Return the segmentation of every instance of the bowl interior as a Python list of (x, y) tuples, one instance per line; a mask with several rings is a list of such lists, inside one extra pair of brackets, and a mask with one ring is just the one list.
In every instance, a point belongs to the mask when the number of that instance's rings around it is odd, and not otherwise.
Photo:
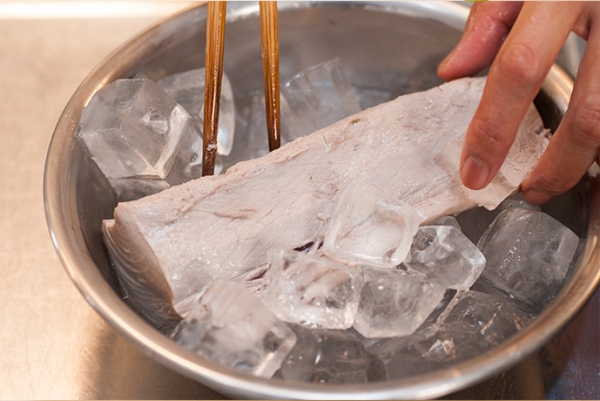
[[(538, 348), (569, 320), (590, 294), (598, 275), (591, 277), (583, 267), (596, 253), (595, 247), (589, 246), (571, 273), (571, 288), (579, 282), (572, 278), (586, 273), (593, 286), (583, 286), (565, 312), (571, 316), (555, 317), (544, 315), (508, 344), (482, 357), (450, 369), (410, 379), (358, 387), (293, 384), (255, 378), (208, 362), (184, 350), (159, 333), (128, 308), (101, 237), (101, 220), (112, 217), (117, 198), (108, 182), (88, 155), (74, 140), (79, 114), (93, 93), (115, 79), (136, 76), (146, 76), (155, 80), (172, 73), (202, 67), (204, 63), (205, 24), (206, 6), (199, 5), (154, 26), (108, 57), (86, 80), (77, 91), (59, 122), (48, 154), (45, 188), (47, 214), (55, 245), (69, 273), (84, 295), (112, 326), (148, 354), (169, 366), (218, 390), (237, 397), (323, 398), (338, 397), (366, 398), (399, 397), (419, 398), (440, 395), (482, 380), (510, 366)], [(436, 72), (437, 65), (459, 40), (468, 8), (450, 3), (316, 3), (280, 2), (279, 19), (281, 80), (286, 80), (305, 68), (337, 57), (351, 84), (360, 90), (391, 93), (393, 97), (441, 84)], [(243, 109), (243, 94), (263, 89), (258, 6), (254, 3), (229, 4), (225, 44), (224, 69), (236, 94), (236, 109)], [(588, 228), (595, 219), (590, 213), (590, 205), (597, 204), (595, 182), (587, 176), (572, 190), (545, 205), (544, 210), (572, 229), (581, 238), (589, 237)], [(535, 100), (547, 126), (555, 129), (562, 116), (567, 99), (556, 100), (557, 92), (546, 85)]]

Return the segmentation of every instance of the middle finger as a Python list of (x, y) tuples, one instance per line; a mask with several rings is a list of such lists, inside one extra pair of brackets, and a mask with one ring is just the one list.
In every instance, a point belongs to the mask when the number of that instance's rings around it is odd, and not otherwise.
[(461, 179), (466, 186), (473, 189), (480, 189), (486, 186), (498, 172), (513, 142), (519, 125), (574, 24), (586, 3), (580, 2), (533, 2), (524, 4), (515, 24), (491, 67), (484, 92), (478, 108), (468, 129), (461, 157)]

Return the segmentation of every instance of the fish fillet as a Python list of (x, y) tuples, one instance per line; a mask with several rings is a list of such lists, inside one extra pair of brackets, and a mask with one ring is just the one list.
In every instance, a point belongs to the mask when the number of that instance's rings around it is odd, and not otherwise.
[(113, 220), (105, 220), (103, 227), (106, 243), (124, 288), (138, 310), (156, 324), (170, 317), (185, 316), (192, 304), (210, 283), (218, 279), (240, 279), (253, 289), (267, 267), (267, 251), (274, 248), (294, 249), (317, 240), (323, 235), (341, 193), (352, 181), (361, 180), (412, 206), (425, 222), (442, 215), (454, 214), (481, 204), (493, 208), (514, 191), (528, 172), (533, 168), (546, 144), (540, 117), (532, 106), (519, 131), (520, 146), (534, 146), (534, 152), (521, 148), (511, 150), (508, 160), (508, 179), (498, 178), (501, 191), (468, 193), (458, 179), (458, 150), (480, 99), (485, 82), (485, 78), (466, 78), (442, 85), (427, 91), (408, 95), (356, 114), (286, 145), (262, 158), (240, 163), (229, 169), (225, 175), (204, 177), (136, 201), (121, 203), (116, 207)]

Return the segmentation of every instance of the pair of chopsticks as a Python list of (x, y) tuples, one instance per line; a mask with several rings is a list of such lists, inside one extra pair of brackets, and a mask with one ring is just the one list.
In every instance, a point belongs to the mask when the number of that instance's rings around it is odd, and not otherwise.
[[(217, 146), (219, 107), (223, 69), (223, 60), (226, 8), (226, 1), (209, 1), (206, 31), (206, 50), (203, 139), (203, 152), (202, 175), (213, 175)], [(280, 117), (279, 94), (279, 59), (277, 1), (260, 1), (260, 21), (265, 100), (266, 112), (270, 151), (277, 149), (280, 144)]]

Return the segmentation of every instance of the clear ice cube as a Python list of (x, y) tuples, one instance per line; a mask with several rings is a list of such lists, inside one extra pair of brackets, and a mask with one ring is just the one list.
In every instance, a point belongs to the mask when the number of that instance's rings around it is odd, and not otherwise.
[(280, 89), (282, 100), (282, 117), (288, 121), (289, 129), (284, 140), (288, 142), (330, 125), (346, 117), (362, 111), (350, 84), (343, 73), (338, 58), (311, 67), (297, 74), (291, 79), (281, 84)]
[(183, 144), (189, 143), (198, 134), (193, 125), (187, 112), (167, 95), (163, 90), (150, 80), (143, 79), (118, 80), (96, 92), (83, 112), (77, 137), (86, 147), (104, 174), (109, 178), (146, 177), (165, 179), (169, 173)]
[(410, 249), (412, 239), (422, 219), (411, 206), (399, 200), (395, 200), (386, 194), (366, 184), (358, 182), (348, 186), (341, 195), (332, 219), (329, 230), (325, 236), (322, 251), (330, 257), (348, 261), (357, 261), (384, 268), (392, 268), (402, 263)]
[(405, 336), (414, 332), (436, 308), (444, 296), (445, 290), (442, 286), (430, 280), (424, 275), (405, 272), (399, 269), (382, 269), (363, 267), (364, 283), (360, 298), (359, 308), (353, 326), (360, 334), (367, 338)]
[(117, 196), (117, 201), (122, 202), (139, 199), (143, 197), (157, 193), (170, 187), (170, 185), (164, 180), (157, 178), (143, 178), (130, 177), (126, 178), (108, 178), (109, 183), (113, 188)]
[(494, 210), (489, 210), (483, 207), (479, 207), (467, 210), (455, 216), (463, 232), (475, 245), (483, 234), (498, 215), (505, 209), (513, 207), (541, 211), (541, 207), (532, 205), (522, 199), (522, 194), (518, 193), (506, 199)]
[[(196, 124), (200, 133), (203, 131), (204, 105), (205, 68), (200, 68), (166, 76), (157, 82), (160, 87), (179, 104), (186, 109)], [(223, 73), (219, 111), (219, 118), (217, 144), (218, 145), (217, 152), (221, 155), (229, 155), (232, 149), (236, 124), (234, 99), (231, 84), (226, 74)]]
[(476, 284), (478, 290), (488, 292), (485, 288), (490, 287), (499, 290), (515, 301), (536, 311), (541, 310), (559, 291), (578, 248), (579, 240), (577, 235), (547, 214), (533, 210), (512, 207), (501, 212), (480, 239), (478, 245), (487, 260), (487, 265)]
[(428, 276), (429, 278), (450, 289), (465, 290), (470, 288), (484, 269), (486, 262), (485, 258), (481, 252), (460, 230), (453, 226), (424, 226), (419, 228), (414, 238), (409, 255), (404, 262), (405, 265)]
[(293, 331), (285, 324), (281, 322), (256, 298), (240, 283), (233, 281), (217, 281), (210, 286), (200, 298), (196, 307), (177, 325), (171, 337), (184, 347), (210, 360), (259, 376), (269, 378), (273, 376), (296, 343), (296, 337)]
[(462, 228), (461, 227), (457, 219), (453, 216), (441, 216), (436, 219), (427, 223), (427, 226), (449, 226), (454, 227), (460, 230)]
[(281, 251), (270, 252), (270, 260), (271, 266), (265, 281), (262, 302), (280, 319), (287, 322), (313, 327), (332, 329), (345, 329), (351, 327), (358, 309), (358, 299), (362, 282), (362, 276), (359, 269), (345, 265), (329, 259), (296, 251)]
[(428, 373), (450, 366), (454, 362), (455, 348), (453, 340), (448, 333), (430, 328), (425, 328), (410, 335), (384, 339), (366, 348), (368, 353), (374, 354), (384, 364), (387, 377), (391, 379), (400, 379)]
[(362, 110), (379, 105), (380, 104), (391, 100), (391, 92), (378, 88), (374, 88), (363, 86), (354, 86), (353, 84), (352, 88), (360, 106)]
[(454, 357), (455, 361), (463, 361), (477, 356), (497, 346), (518, 332), (530, 322), (531, 318), (507, 301), (499, 297), (475, 291), (459, 291), (439, 318), (438, 323), (441, 330), (447, 333), (448, 338), (452, 338), (456, 348)]
[(239, 106), (236, 110), (236, 138), (231, 153), (227, 156), (222, 157), (222, 161), (224, 170), (241, 161), (249, 160), (264, 156), (269, 153), (268, 136), (266, 118), (266, 112), (263, 91), (255, 91), (248, 93), (236, 94), (236, 102)]
[(148, 79), (133, 79), (131, 80), (118, 80), (97, 92), (92, 98), (83, 113), (77, 138), (86, 147), (97, 164), (108, 179), (116, 193), (119, 201), (128, 201), (159, 192), (173, 185), (179, 184), (201, 176), (202, 139), (186, 111), (172, 100), (161, 88)]
[[(473, 190), (461, 185), (466, 195), (479, 205), (491, 210), (495, 208), (507, 197), (516, 191), (524, 178), (529, 172), (530, 160), (537, 160), (541, 156), (545, 149), (548, 141), (545, 137), (523, 129), (516, 137), (514, 142), (504, 163), (496, 176), (487, 187), (480, 190)], [(464, 135), (457, 135), (449, 143), (445, 149), (433, 158), (448, 175), (458, 182), (460, 182), (458, 165), (465, 137)]]
[(314, 383), (341, 384), (361, 384), (370, 381), (385, 380), (385, 370), (380, 366), (381, 362), (367, 353), (360, 339), (349, 330), (344, 331), (334, 330), (309, 329), (296, 325), (290, 325), (297, 337), (297, 344), (282, 364), (281, 371), (282, 376), (285, 380)]
[(425, 324), (416, 332), (408, 336), (384, 339), (367, 347), (367, 351), (377, 356), (384, 363), (389, 379), (403, 378), (432, 372), (474, 358), (495, 347), (512, 336), (529, 322), (530, 318), (509, 303), (498, 297), (473, 291), (459, 291), (439, 317), (437, 324)]

